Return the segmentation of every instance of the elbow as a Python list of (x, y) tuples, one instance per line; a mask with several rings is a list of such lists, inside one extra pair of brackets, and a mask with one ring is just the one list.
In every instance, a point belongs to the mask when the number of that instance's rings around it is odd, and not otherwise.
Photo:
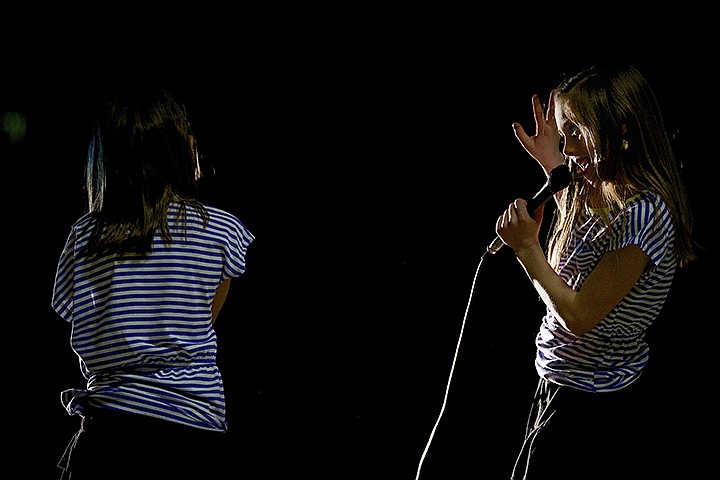
[(570, 324), (565, 324), (567, 329), (574, 335), (579, 337), (593, 329), (586, 325), (575, 323), (568, 323)]
[(595, 318), (595, 317), (582, 312), (562, 312), (556, 311), (557, 318), (564, 328), (576, 336), (582, 336), (591, 330), (599, 323), (602, 318)]

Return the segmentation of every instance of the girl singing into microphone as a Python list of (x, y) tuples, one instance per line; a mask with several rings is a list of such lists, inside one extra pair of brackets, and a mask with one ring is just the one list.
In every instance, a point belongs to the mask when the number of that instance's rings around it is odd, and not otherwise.
[(648, 431), (642, 426), (647, 419), (648, 399), (643, 396), (641, 375), (650, 355), (645, 335), (663, 308), (677, 269), (695, 259), (690, 208), (681, 173), (655, 95), (643, 75), (631, 65), (596, 65), (567, 78), (552, 92), (545, 112), (537, 95), (532, 98), (536, 132), (531, 137), (519, 123), (512, 124), (517, 140), (546, 173), (564, 163), (572, 167), (574, 178), (569, 187), (555, 194), (557, 208), (545, 250), (538, 237), (544, 208), (529, 216), (524, 199), (517, 199), (497, 218), (496, 233), (516, 256), (546, 307), (536, 338), (535, 366), (539, 380), (528, 418), (526, 433), (511, 476), (513, 480), (641, 478), (648, 456)]

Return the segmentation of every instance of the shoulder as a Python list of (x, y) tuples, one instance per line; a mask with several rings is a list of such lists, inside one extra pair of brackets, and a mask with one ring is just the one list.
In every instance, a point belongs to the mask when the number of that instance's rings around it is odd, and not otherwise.
[(667, 204), (663, 198), (655, 192), (646, 191), (632, 197), (627, 200), (624, 214), (632, 219), (636, 222), (663, 227), (668, 227), (671, 223), (671, 214)]
[(223, 209), (205, 205), (209, 218), (209, 226), (229, 232), (244, 238), (247, 243), (250, 243), (254, 238), (254, 236), (240, 219), (235, 215)]
[(649, 191), (644, 191), (629, 198), (626, 202), (627, 208), (644, 209), (654, 212), (656, 210), (660, 211), (667, 210), (667, 205), (663, 198), (655, 192)]
[(210, 222), (214, 222), (219, 224), (231, 226), (244, 228), (243, 222), (235, 215), (231, 213), (226, 210), (216, 207), (206, 205), (205, 207), (209, 217)]
[(96, 216), (91, 213), (85, 213), (79, 218), (74, 223), (71, 228), (71, 235), (82, 236), (90, 233), (92, 230), (96, 222)]
[(210, 216), (216, 219), (225, 219), (233, 221), (239, 221), (239, 219), (233, 214), (223, 209), (214, 206), (204, 205), (206, 210)]
[(662, 197), (652, 192), (644, 192), (628, 200), (627, 207), (623, 213), (624, 220), (615, 223), (617, 231), (616, 240), (620, 247), (630, 244), (637, 244), (651, 259), (657, 265), (668, 249), (672, 245), (675, 231), (671, 216), (668, 207)]

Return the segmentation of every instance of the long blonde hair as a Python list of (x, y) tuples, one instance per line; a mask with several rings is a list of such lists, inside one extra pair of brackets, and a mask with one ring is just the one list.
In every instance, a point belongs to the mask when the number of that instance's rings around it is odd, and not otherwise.
[(676, 230), (677, 265), (682, 266), (695, 259), (692, 231), (693, 218), (681, 172), (655, 94), (642, 74), (633, 66), (621, 64), (593, 66), (567, 78), (556, 89), (556, 101), (563, 115), (578, 127), (585, 141), (598, 181), (594, 188), (586, 182), (577, 180), (582, 173), (576, 168), (574, 172), (576, 179), (563, 193), (550, 233), (548, 248), (551, 266), (558, 267), (561, 253), (569, 241), (571, 233), (583, 211), (593, 202), (601, 202), (593, 205), (615, 213), (621, 212), (630, 197), (645, 192), (653, 192), (664, 200), (668, 207)]

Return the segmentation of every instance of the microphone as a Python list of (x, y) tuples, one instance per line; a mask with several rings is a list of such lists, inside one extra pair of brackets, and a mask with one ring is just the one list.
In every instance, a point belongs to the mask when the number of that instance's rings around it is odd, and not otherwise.
[[(552, 169), (549, 174), (546, 182), (542, 188), (527, 202), (527, 210), (531, 216), (546, 202), (556, 193), (564, 189), (570, 184), (571, 178), (569, 167), (565, 164), (560, 164)], [(498, 235), (493, 242), (487, 248), (487, 252), (494, 254), (501, 249), (502, 245), (506, 245)]]

